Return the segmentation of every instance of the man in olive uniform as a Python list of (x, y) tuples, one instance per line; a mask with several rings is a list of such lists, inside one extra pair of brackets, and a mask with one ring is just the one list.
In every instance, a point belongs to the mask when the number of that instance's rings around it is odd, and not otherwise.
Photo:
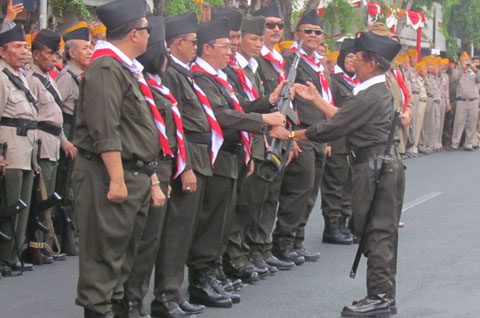
[(449, 99), (450, 109), (447, 108), (446, 115), (445, 113), (444, 130), (442, 136), (442, 143), (446, 150), (451, 150), (452, 134), (453, 130), (454, 116), (456, 108), (456, 82), (452, 80), (453, 72), (457, 67), (457, 64), (455, 58), (448, 58), (449, 62), (448, 67), (446, 71), (446, 75), (448, 76), (449, 86)]
[(474, 63), (473, 65), (470, 56), (464, 51), (460, 57), (460, 67), (453, 71), (452, 79), (456, 84), (456, 108), (452, 138), (452, 145), (453, 149), (458, 149), (464, 128), (466, 135), (465, 142), (463, 148), (467, 151), (473, 150), (473, 146), (477, 137), (476, 134), (476, 130), (478, 118), (478, 102), (479, 96), (478, 83), (480, 83), (480, 71)]
[[(350, 165), (348, 159), (348, 152), (345, 138), (341, 138), (330, 143), (331, 145), (331, 154), (327, 155), (324, 172), (321, 184), (322, 208), (325, 224), (322, 241), (325, 243), (346, 245), (353, 244), (353, 238), (352, 234), (348, 228), (348, 224), (352, 216), (350, 201), (350, 186), (349, 175)], [(353, 89), (359, 84), (355, 77), (355, 39), (345, 39), (342, 44), (335, 69), (335, 73), (331, 75), (331, 86), (333, 98), (337, 107), (341, 108), (343, 104), (349, 97), (353, 96)]]
[(151, 94), (141, 76), (142, 66), (134, 59), (145, 52), (149, 35), (149, 30), (144, 7), (136, 2), (120, 0), (97, 7), (97, 14), (107, 28), (107, 42), (102, 42), (102, 49), (96, 51), (80, 86), (80, 96), (76, 111), (74, 142), (79, 149), (73, 175), (80, 241), (79, 272), (76, 303), (85, 309), (84, 317), (113, 317), (112, 301), (122, 301), (123, 295), (119, 294), (113, 299), (114, 290), (129, 273), (125, 273), (124, 263), (135, 256), (144, 227), (147, 214), (151, 205), (160, 206), (165, 199), (158, 184), (158, 179), (154, 173), (155, 166), (149, 163), (155, 160), (160, 152), (161, 142), (164, 149), (165, 135), (155, 126), (160, 115), (151, 100)]
[[(315, 261), (319, 259), (321, 253), (306, 250), (303, 246), (303, 242), (305, 234), (305, 228), (309, 215), (313, 208), (319, 190), (325, 155), (325, 144), (308, 141), (298, 143), (301, 151), (290, 163), (285, 169), (284, 177), (281, 189), (276, 225), (273, 235), (273, 246), (272, 251), (275, 256), (284, 261), (291, 261), (299, 265), (307, 261)], [(295, 37), (297, 41), (303, 40), (303, 46), (297, 48), (302, 56), (297, 71), (296, 83), (302, 83), (311, 82), (315, 84), (325, 97), (333, 102), (328, 81), (328, 72), (322, 62), (316, 50), (322, 41), (323, 37), (322, 23), (315, 9), (303, 15), (296, 28)], [(311, 125), (325, 120), (325, 115), (310, 102), (296, 96), (293, 104), (298, 113), (301, 128), (305, 128)], [(294, 54), (290, 53), (285, 56), (287, 69), (293, 60)]]
[[(25, 65), (28, 50), (22, 25), (18, 25), (0, 35), (0, 143), (8, 143), (8, 154), (2, 154), (9, 165), (5, 167), (4, 184), (1, 189), (1, 207), (11, 206), (21, 198), (28, 207), (14, 217), (8, 222), (0, 222), (0, 231), (12, 237), (11, 241), (0, 241), (0, 262), (14, 270), (19, 270), (21, 266), (17, 253), (21, 248), (25, 240), (33, 180), (32, 158), (36, 139), (37, 111), (36, 100), (30, 89), (22, 70)], [(26, 264), (25, 269), (33, 269), (32, 264)], [(14, 225), (12, 233), (12, 224)]]
[[(253, 135), (252, 144), (252, 163), (255, 171), (249, 171), (249, 167), (243, 164), (244, 156), (241, 152), (238, 157), (240, 171), (237, 183), (237, 194), (236, 205), (230, 225), (230, 230), (228, 242), (223, 258), (223, 266), (226, 274), (235, 277), (243, 278), (243, 272), (257, 272), (259, 276), (264, 277), (269, 274), (268, 264), (257, 262), (258, 267), (251, 264), (249, 257), (245, 239), (246, 231), (254, 219), (260, 215), (262, 204), (265, 200), (269, 184), (258, 176), (258, 168), (265, 157), (265, 145), (263, 133)], [(224, 69), (229, 81), (234, 89), (243, 108), (247, 113), (252, 111), (261, 112), (270, 112), (271, 106), (268, 101), (269, 95), (264, 95), (261, 81), (258, 74), (258, 63), (255, 58), (259, 55), (263, 42), (263, 38), (265, 31), (265, 18), (246, 15), (243, 20), (241, 31), (241, 41), (235, 56), (231, 59), (228, 67)]]
[[(68, 30), (63, 37), (65, 44), (64, 58), (67, 63), (56, 79), (56, 83), (63, 103), (63, 127), (65, 135), (69, 140), (73, 140), (73, 117), (75, 108), (79, 95), (79, 87), (82, 74), (88, 65), (92, 54), (89, 31), (84, 21), (84, 25), (80, 24)], [(56, 191), (63, 199), (63, 209), (69, 209), (69, 216), (61, 215), (56, 217), (62, 220), (57, 220), (59, 225), (59, 241), (61, 241), (63, 251), (69, 255), (78, 255), (78, 231), (76, 223), (77, 219), (73, 205), (73, 190), (70, 186), (66, 189), (66, 184), (71, 185), (71, 175), (73, 168), (73, 161), (68, 160), (62, 153), (60, 157), (56, 183)], [(64, 227), (69, 225), (64, 222), (66, 216), (71, 219), (72, 225), (73, 237), (68, 238), (65, 235), (67, 231)], [(74, 242), (64, 242), (63, 238), (69, 240), (74, 238)]]
[(371, 221), (365, 218), (370, 207), (370, 201), (374, 194), (376, 168), (379, 168), (375, 155), (384, 153), (390, 129), (393, 112), (393, 98), (390, 90), (386, 84), (385, 72), (389, 69), (391, 61), (402, 47), (399, 43), (388, 38), (369, 32), (364, 32), (357, 36), (356, 41), (357, 59), (355, 67), (357, 77), (361, 82), (353, 91), (354, 96), (346, 101), (340, 110), (321, 97), (320, 93), (312, 83), (307, 86), (296, 86), (296, 92), (312, 102), (330, 117), (328, 121), (314, 125), (307, 129), (289, 133), (286, 129), (274, 128), (271, 132), (272, 136), (285, 139), (330, 141), (345, 136), (352, 151), (356, 154), (352, 171), (353, 189), (352, 207), (355, 212), (355, 231), (361, 234), (365, 225), (369, 228), (366, 247), (362, 252), (368, 257), (367, 268), (367, 297), (349, 306), (343, 307), (342, 317), (374, 317), (378, 316), (389, 317), (392, 312), (396, 313), (395, 292), (396, 260), (398, 241), (398, 227), (404, 190), (404, 169), (398, 152), (392, 147), (391, 160), (382, 162), (386, 165), (382, 181), (378, 188)]
[[(162, 193), (167, 194), (170, 182), (173, 177), (177, 178), (186, 168), (182, 156), (186, 155), (182, 132), (183, 128), (181, 116), (172, 116), (179, 113), (175, 111), (176, 103), (169, 90), (162, 82), (162, 77), (164, 73), (168, 59), (166, 50), (164, 18), (160, 16), (153, 16), (148, 18), (148, 24), (151, 28), (150, 35), (146, 52), (136, 59), (144, 66), (143, 74), (150, 88), (157, 108), (165, 124), (165, 129), (169, 147), (173, 155), (164, 153), (163, 149), (158, 155), (156, 173)], [(150, 206), (146, 222), (136, 256), (130, 260), (126, 260), (125, 265), (130, 273), (123, 286), (117, 286), (115, 293), (121, 293), (124, 288), (124, 302), (114, 303), (114, 312), (118, 318), (148, 318), (149, 316), (143, 302), (147, 292), (158, 252), (159, 247), (162, 243), (161, 238), (164, 228), (164, 220), (167, 213), (167, 203), (160, 207)], [(178, 163), (174, 165), (175, 155)], [(176, 138), (180, 137), (180, 143)], [(172, 243), (169, 241), (162, 244)]]
[[(275, 222), (280, 191), (281, 184), (283, 179), (283, 170), (268, 186), (267, 196), (261, 208), (261, 212), (256, 221), (252, 223), (247, 232), (246, 239), (250, 249), (250, 256), (254, 265), (258, 267), (264, 262), (270, 266), (275, 267), (281, 270), (288, 270), (294, 267), (296, 263), (281, 261), (271, 253), (272, 242), (271, 235)], [(273, 48), (282, 38), (284, 26), (283, 17), (283, 13), (278, 5), (269, 5), (271, 6), (261, 8), (252, 15), (257, 16), (264, 16), (266, 21), (265, 26), (264, 44), (260, 52), (260, 57), (258, 57), (258, 74), (263, 84), (265, 96), (272, 93), (282, 81), (286, 79), (285, 61), (280, 53)], [(267, 140), (271, 141), (270, 137), (266, 136)]]
[[(67, 138), (63, 130), (63, 118), (62, 111), (63, 105), (62, 98), (55, 82), (51, 77), (48, 72), (54, 68), (58, 58), (58, 53), (61, 37), (56, 33), (47, 29), (42, 29), (35, 38), (32, 44), (32, 54), (33, 62), (30, 69), (27, 72), (27, 79), (32, 92), (37, 97), (38, 103), (38, 129), (37, 136), (41, 141), (39, 163), (46, 191), (47, 197), (53, 194), (55, 187), (56, 178), (58, 163), (60, 156), (60, 151), (64, 151), (66, 158), (74, 159), (76, 154), (76, 149), (73, 145)], [(37, 230), (35, 235), (38, 242), (45, 242), (45, 238), (42, 231)], [(53, 257), (56, 259), (64, 259), (65, 254), (62, 258)]]
[(245, 160), (239, 164), (249, 164), (250, 148), (250, 135), (246, 132), (257, 133), (262, 133), (265, 125), (284, 125), (285, 118), (277, 112), (268, 114), (250, 113), (245, 114), (235, 95), (234, 90), (228, 82), (226, 74), (221, 70), (228, 65), (231, 55), (229, 39), (229, 27), (228, 20), (223, 18), (200, 24), (198, 34), (199, 48), (198, 55), (192, 68), (195, 80), (206, 96), (223, 131), (224, 141), (216, 159), (212, 177), (207, 180), (204, 201), (204, 214), (200, 217), (190, 254), (189, 264), (191, 271), (189, 291), (191, 302), (212, 306), (230, 307), (233, 300), (229, 297), (220, 298), (212, 292), (213, 287), (217, 290), (215, 275), (212, 269), (216, 260), (221, 256), (223, 243), (221, 239), (224, 235), (229, 217), (234, 208), (236, 189), (236, 181), (239, 169), (238, 164), (237, 153), (243, 152)]
[(212, 175), (210, 145), (212, 138), (209, 120), (193, 87), (192, 76), (189, 69), (189, 64), (195, 57), (198, 25), (195, 13), (189, 12), (177, 16), (171, 17), (166, 21), (166, 36), (167, 43), (170, 48), (170, 62), (164, 77), (165, 84), (177, 101), (183, 122), (184, 134), (187, 141), (187, 164), (186, 171), (191, 171), (194, 175), (189, 177), (190, 172), (185, 172), (171, 183), (172, 191), (168, 206), (155, 265), (154, 292), (155, 297), (151, 304), (152, 315), (164, 317), (182, 317), (192, 313), (199, 313), (203, 311), (202, 307), (190, 305), (180, 294), (180, 288), (183, 282), (186, 262), (199, 216), (202, 211), (206, 179)]

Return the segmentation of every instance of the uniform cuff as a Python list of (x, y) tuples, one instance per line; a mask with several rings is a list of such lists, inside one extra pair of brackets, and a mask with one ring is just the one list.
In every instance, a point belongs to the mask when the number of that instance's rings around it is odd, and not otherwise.
[(106, 139), (108, 140), (103, 140), (95, 141), (93, 145), (96, 153), (99, 154), (106, 152), (118, 151), (122, 152), (122, 147), (121, 140), (119, 139)]

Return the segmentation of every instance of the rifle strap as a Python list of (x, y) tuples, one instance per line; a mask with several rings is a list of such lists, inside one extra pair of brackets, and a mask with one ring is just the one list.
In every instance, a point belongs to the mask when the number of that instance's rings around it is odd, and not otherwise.
[(66, 71), (70, 74), (77, 85), (78, 86), (80, 85), (80, 81), (77, 75), (76, 75), (69, 69)]
[(39, 79), (42, 84), (44, 85), (45, 89), (47, 89), (54, 98), (56, 103), (60, 108), (62, 111), (63, 109), (63, 103), (58, 93), (53, 86), (50, 81), (41, 75), (37, 73), (33, 73), (33, 77), (34, 76)]
[(36, 98), (33, 95), (29, 89), (23, 84), (22, 80), (11, 72), (6, 68), (4, 68), (3, 71), (12, 83), (19, 89), (24, 93), (27, 99), (34, 107), (37, 111), (38, 111)]

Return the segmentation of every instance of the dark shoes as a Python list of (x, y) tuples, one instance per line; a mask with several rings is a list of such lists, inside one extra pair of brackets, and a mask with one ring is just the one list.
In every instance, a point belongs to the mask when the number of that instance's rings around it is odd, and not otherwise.
[(92, 311), (85, 308), (84, 311), (84, 318), (114, 318), (114, 316), (113, 312), (108, 312), (103, 314)]
[(23, 268), (20, 261), (17, 261), (16, 263), (11, 266), (11, 270), (14, 271), (33, 271), (35, 268), (33, 264), (29, 263), (23, 263)]
[(190, 303), (197, 304), (201, 304), (208, 307), (227, 308), (231, 308), (233, 304), (232, 299), (219, 293), (216, 289), (223, 290), (217, 280), (213, 268), (206, 268), (198, 269), (190, 268), (189, 277), (190, 275), (191, 282), (188, 288), (190, 296)]
[[(361, 317), (382, 318), (386, 318), (390, 317), (391, 313), (391, 301), (387, 298), (385, 294), (379, 294), (381, 295), (368, 296), (359, 301), (353, 302), (352, 306), (345, 306), (342, 311), (341, 316), (344, 317)], [(393, 300), (393, 307), (395, 304)], [(396, 306), (395, 309), (396, 312)]]
[[(241, 279), (243, 283), (253, 283), (259, 281), (259, 275), (256, 271), (255, 268), (256, 269), (253, 265), (249, 265), (238, 267), (238, 268), (234, 266), (229, 262), (224, 262), (223, 264), (223, 268), (225, 272), (226, 275), (235, 279)], [(268, 269), (267, 271), (266, 270), (268, 276)]]
[(346, 224), (346, 220), (342, 219), (343, 223), (341, 227), (340, 220), (332, 219), (325, 219), (325, 228), (323, 234), (322, 242), (325, 243), (332, 244), (345, 245), (349, 245), (353, 244), (353, 235), (349, 230)]
[(284, 261), (280, 260), (276, 257), (272, 255), (271, 256), (265, 259), (265, 263), (271, 266), (273, 266), (279, 269), (280, 270), (289, 270), (295, 267), (296, 266), (294, 262), (288, 261)]
[(306, 262), (314, 262), (318, 260), (320, 258), (321, 254), (320, 252), (310, 251), (306, 249), (303, 247), (300, 248), (295, 250), (296, 253), (304, 258)]
[(297, 253), (293, 248), (287, 248), (289, 249), (280, 250), (276, 250), (272, 251), (275, 256), (279, 259), (286, 262), (292, 262), (296, 264), (294, 265), (301, 265), (305, 262), (305, 258)]
[(199, 314), (204, 312), (205, 310), (205, 306), (201, 305), (197, 305), (191, 304), (187, 301), (184, 301), (183, 303), (178, 306), (185, 312), (189, 314)]
[[(192, 313), (188, 313), (181, 308), (176, 301), (168, 298), (166, 294), (162, 293), (159, 298), (157, 295), (153, 301), (152, 300), (151, 307), (151, 316), (154, 318), (166, 318), (191, 317)], [(193, 306), (186, 302), (181, 305), (183, 305), (186, 303), (185, 308), (189, 308), (188, 305)]]

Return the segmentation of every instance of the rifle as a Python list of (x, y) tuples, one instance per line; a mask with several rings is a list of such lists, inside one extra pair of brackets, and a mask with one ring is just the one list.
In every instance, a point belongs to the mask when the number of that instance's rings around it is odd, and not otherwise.
[[(16, 214), (17, 214), (24, 210), (27, 206), (20, 198), (15, 204), (9, 206), (4, 208), (0, 208), (0, 220), (5, 220), (9, 219)], [(2, 232), (0, 232), (0, 240), (10, 241), (12, 238), (6, 234)]]
[(362, 253), (366, 246), (368, 233), (370, 228), (377, 196), (378, 191), (381, 184), (383, 180), (383, 175), (385, 167), (386, 162), (392, 161), (390, 154), (391, 149), (393, 145), (394, 136), (399, 122), (400, 116), (400, 110), (395, 109), (390, 129), (389, 134), (383, 156), (379, 156), (376, 158), (380, 159), (380, 168), (376, 174), (375, 181), (375, 187), (373, 197), (369, 209), (367, 213), (365, 226), (363, 230), (361, 238), (355, 257), (350, 274), (350, 278), (354, 279), (358, 268)]
[[(265, 159), (259, 166), (258, 174), (264, 181), (272, 182), (284, 166), (288, 158), (288, 154), (290, 150), (291, 141), (283, 141), (273, 137), (270, 147), (267, 148), (265, 155)], [(299, 121), (298, 116), (292, 106), (292, 102), (290, 98), (290, 90), (294, 85), (297, 73), (297, 68), (301, 58), (299, 51), (297, 50), (293, 61), (290, 67), (287, 77), (288, 83), (283, 88), (278, 100), (277, 105), (278, 111), (287, 118), (291, 130), (293, 125), (297, 125)], [(299, 47), (301, 47), (303, 41), (300, 40)]]

